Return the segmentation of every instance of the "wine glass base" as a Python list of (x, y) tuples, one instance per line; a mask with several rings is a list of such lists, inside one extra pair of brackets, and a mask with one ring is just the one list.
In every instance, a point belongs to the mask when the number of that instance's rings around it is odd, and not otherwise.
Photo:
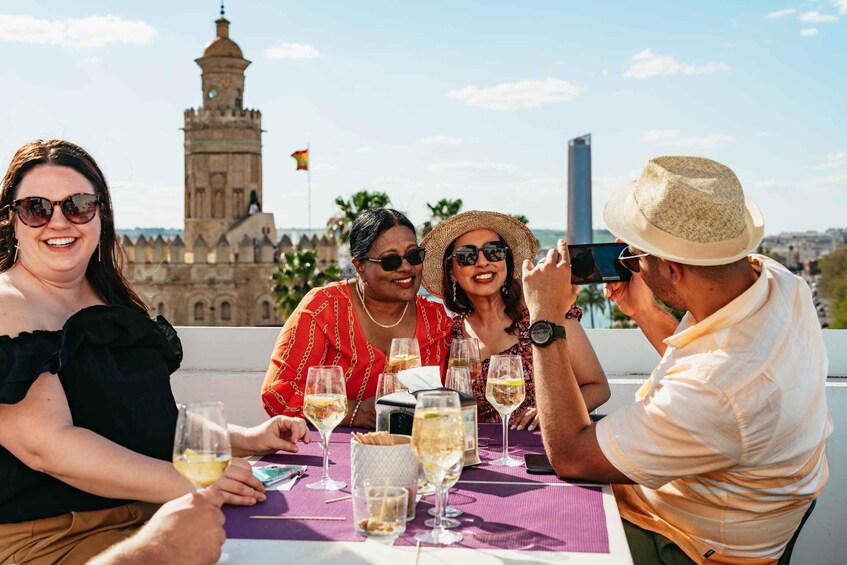
[[(445, 510), (445, 516), (449, 518), (455, 518), (463, 515), (463, 511), (455, 508), (451, 506), (447, 506)], [(436, 509), (433, 507), (426, 512), (431, 516), (436, 516)]]
[(317, 490), (336, 491), (342, 489), (347, 485), (344, 482), (332, 480), (332, 479), (325, 478), (320, 480), (316, 482), (307, 484), (306, 487), (313, 490)]
[(463, 535), (458, 532), (441, 529), (442, 530), (431, 530), (426, 532), (422, 532), (416, 535), (415, 539), (423, 543), (442, 545), (449, 545), (460, 541), (463, 539)]
[[(442, 517), (441, 522), (442, 527), (447, 529), (459, 527), (461, 524), (461, 522), (452, 518)], [(436, 518), (431, 518), (424, 521), (425, 526), (432, 528), (436, 527)]]
[(506, 456), (508, 457), (502, 457), (498, 459), (487, 462), (490, 466), (498, 466), (515, 467), (524, 465), (524, 461)]

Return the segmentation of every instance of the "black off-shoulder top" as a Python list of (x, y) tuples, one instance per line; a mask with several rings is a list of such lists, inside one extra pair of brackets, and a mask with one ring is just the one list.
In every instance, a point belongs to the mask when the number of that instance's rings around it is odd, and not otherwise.
[[(121, 306), (94, 306), (83, 309), (69, 318), (61, 330), (23, 333), (16, 337), (0, 336), (0, 403), (13, 404), (21, 401), (39, 375), (45, 372), (57, 373), (63, 387), (75, 426), (88, 429), (135, 452), (166, 461), (171, 461), (177, 411), (170, 386), (170, 377), (182, 361), (181, 343), (173, 327), (161, 316), (153, 320), (130, 308)], [(13, 523), (61, 515), (73, 511), (95, 510), (119, 506), (127, 501), (101, 497), (77, 489), (49, 475), (31, 469), (0, 445), (0, 523)], [(87, 453), (78, 453), (78, 457), (85, 458)]]

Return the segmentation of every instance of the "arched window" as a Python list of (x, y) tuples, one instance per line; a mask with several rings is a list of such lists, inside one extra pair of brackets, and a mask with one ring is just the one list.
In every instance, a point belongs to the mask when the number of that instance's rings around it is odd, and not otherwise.
[(271, 317), (271, 304), (267, 301), (263, 301), (261, 304), (261, 316), (263, 320), (269, 320)]
[(197, 302), (194, 306), (194, 321), (200, 321), (204, 320), (205, 316), (205, 305), (201, 302)]
[(226, 321), (231, 320), (231, 304), (227, 301), (222, 302), (220, 307), (221, 315), (221, 320)]

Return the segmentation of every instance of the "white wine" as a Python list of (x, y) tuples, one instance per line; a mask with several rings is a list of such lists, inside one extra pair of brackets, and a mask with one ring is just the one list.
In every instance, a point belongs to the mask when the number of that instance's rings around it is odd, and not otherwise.
[(345, 394), (328, 394), (307, 394), (304, 399), (303, 412), (306, 417), (317, 429), (321, 434), (328, 434), (339, 424), (346, 414), (347, 408), (347, 399)]
[(227, 453), (215, 453), (199, 452), (187, 448), (183, 453), (174, 457), (173, 464), (177, 471), (192, 483), (196, 488), (206, 488), (221, 477), (231, 460), (231, 455)]
[(516, 410), (523, 402), (525, 398), (525, 381), (521, 378), (508, 377), (500, 378), (494, 378), (488, 377), (486, 384), (486, 399), (501, 415), (510, 414)]
[(448, 367), (468, 367), (471, 379), (471, 383), (476, 382), (482, 376), (482, 367), (480, 359), (472, 359), (470, 360), (458, 358), (450, 358), (448, 362)]
[(400, 354), (389, 358), (388, 365), (388, 372), (394, 373), (398, 373), (403, 370), (421, 367), (421, 360), (419, 355)]
[(464, 459), (464, 430), (460, 411), (453, 409), (428, 408), (415, 410), (413, 426), (412, 441), (413, 451), (421, 463), (427, 480), (434, 483), (439, 482), (445, 473)]

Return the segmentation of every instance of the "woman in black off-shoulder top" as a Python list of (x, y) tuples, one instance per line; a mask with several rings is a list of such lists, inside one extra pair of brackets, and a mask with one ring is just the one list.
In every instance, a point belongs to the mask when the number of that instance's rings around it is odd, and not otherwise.
[[(161, 317), (151, 321), (145, 306), (118, 268), (120, 252), (106, 180), (91, 156), (80, 147), (63, 140), (29, 142), (17, 151), (4, 178), (0, 195), (0, 563), (83, 563), (144, 523), (160, 504), (194, 490), (170, 465), (177, 412), (169, 379), (182, 360), (181, 344), (173, 328)], [(296, 442), (308, 437), (303, 420), (279, 417), (254, 428), (230, 427), (234, 456), (245, 456), (281, 450), (296, 451)], [(264, 490), (243, 460), (236, 459), (213, 488), (230, 504), (254, 504), (265, 499)]]

